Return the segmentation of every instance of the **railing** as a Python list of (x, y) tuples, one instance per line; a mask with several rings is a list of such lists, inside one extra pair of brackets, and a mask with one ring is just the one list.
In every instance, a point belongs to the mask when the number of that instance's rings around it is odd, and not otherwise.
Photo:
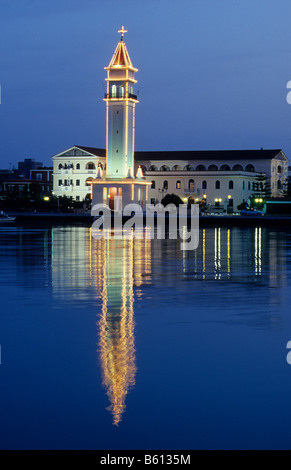
[(130, 93), (125, 94), (119, 93), (113, 93), (115, 94), (109, 93), (105, 93), (104, 97), (106, 98), (104, 99), (132, 99), (137, 100), (137, 95)]
[(184, 193), (187, 194), (194, 194), (196, 192), (195, 189), (196, 188), (186, 188), (188, 189), (184, 189)]

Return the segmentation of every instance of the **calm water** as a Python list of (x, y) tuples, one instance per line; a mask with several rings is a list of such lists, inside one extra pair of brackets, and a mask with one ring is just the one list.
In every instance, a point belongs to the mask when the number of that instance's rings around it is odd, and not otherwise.
[(291, 233), (261, 228), (241, 229), (213, 228), (201, 230), (199, 248), (194, 251), (181, 251), (179, 240), (94, 240), (86, 227), (57, 227), (50, 229), (25, 229), (14, 227), (0, 227), (0, 278), (1, 300), (0, 331), (1, 356), (0, 379), (0, 449), (140, 449), (147, 450), (170, 449), (190, 449), (291, 448), (291, 368), (286, 359), (288, 351), (286, 346), (291, 337)]

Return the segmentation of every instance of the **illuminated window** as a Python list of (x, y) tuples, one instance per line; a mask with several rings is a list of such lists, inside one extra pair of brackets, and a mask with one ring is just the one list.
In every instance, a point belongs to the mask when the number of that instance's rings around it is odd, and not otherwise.
[(177, 180), (179, 181), (176, 181), (176, 189), (181, 189), (181, 181)]
[(190, 189), (194, 189), (194, 180), (192, 179), (190, 179), (188, 184), (188, 188)]
[(117, 90), (116, 85), (112, 85), (112, 97), (116, 97), (116, 92)]

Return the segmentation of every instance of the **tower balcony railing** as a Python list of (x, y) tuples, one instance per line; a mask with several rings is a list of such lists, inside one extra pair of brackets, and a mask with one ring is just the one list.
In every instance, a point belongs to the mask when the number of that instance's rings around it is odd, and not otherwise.
[(115, 92), (117, 93), (105, 93), (105, 99), (132, 99), (137, 100), (137, 95), (130, 93), (125, 94), (123, 93), (119, 93)]

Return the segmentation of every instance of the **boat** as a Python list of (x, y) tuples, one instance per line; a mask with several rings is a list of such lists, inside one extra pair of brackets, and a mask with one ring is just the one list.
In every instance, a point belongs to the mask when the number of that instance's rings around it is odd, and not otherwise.
[(16, 217), (13, 217), (9, 216), (5, 213), (1, 211), (0, 212), (0, 223), (14, 222), (16, 219)]

